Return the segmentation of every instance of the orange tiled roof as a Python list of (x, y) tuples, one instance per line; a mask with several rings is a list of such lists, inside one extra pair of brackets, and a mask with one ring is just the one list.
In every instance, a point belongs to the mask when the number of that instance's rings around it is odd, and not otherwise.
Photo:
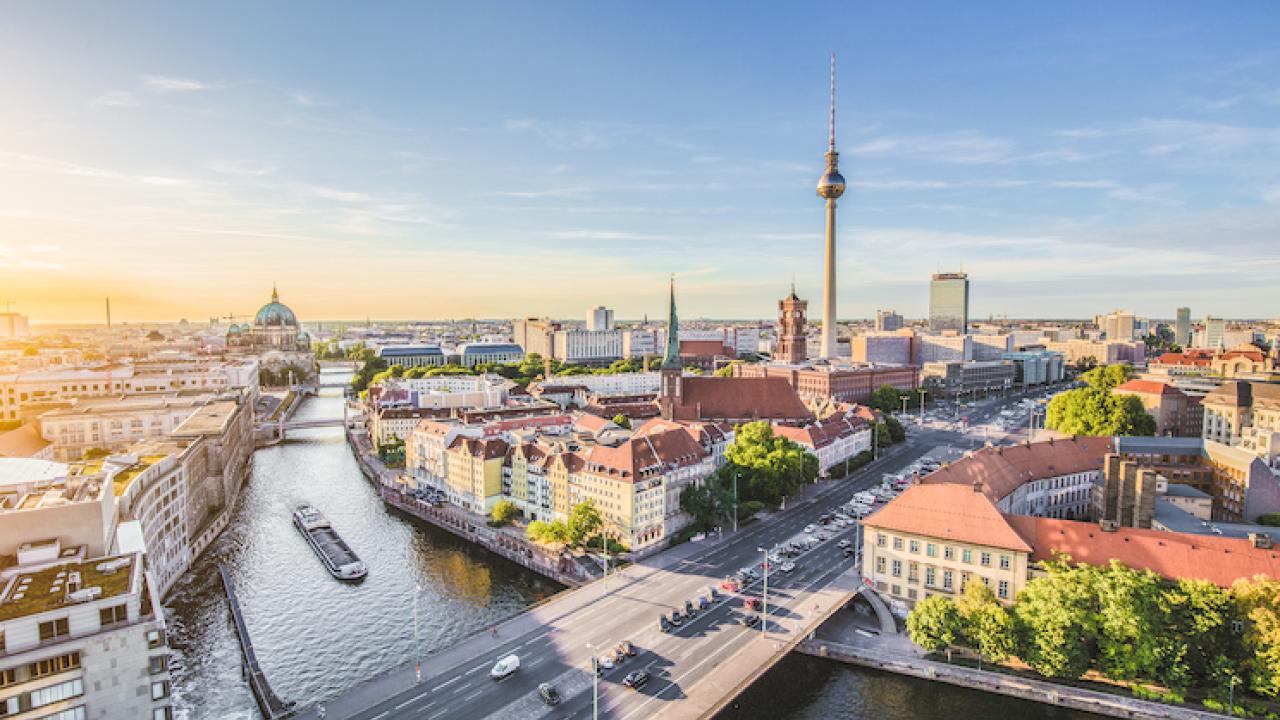
[(729, 378), (713, 377), (684, 377), (681, 384), (681, 395), (677, 418), (687, 420), (743, 420), (748, 419), (802, 421), (811, 419), (812, 415), (786, 378), (778, 377)]
[(1027, 481), (1101, 469), (1105, 455), (1113, 451), (1113, 440), (1108, 437), (1076, 437), (1028, 444), (983, 448), (926, 476), (921, 482), (928, 484), (949, 483), (972, 488), (973, 482), (982, 482), (986, 493), (997, 501), (1009, 495)]
[(1026, 516), (1006, 516), (1007, 520), (1033, 548), (1032, 560), (1050, 560), (1055, 552), (1067, 553), (1075, 564), (1105, 565), (1114, 559), (1134, 568), (1148, 569), (1168, 579), (1189, 578), (1206, 580), (1222, 587), (1230, 586), (1235, 580), (1260, 574), (1280, 578), (1280, 550), (1255, 548), (1250, 540), (1124, 527), (1107, 533), (1093, 523)]
[(1027, 552), (1033, 549), (1014, 529), (986, 493), (977, 491), (970, 485), (942, 483), (913, 485), (894, 500), (868, 517), (863, 523), (870, 528), (878, 528), (954, 541)]
[(1113, 392), (1122, 393), (1132, 393), (1154, 395), (1162, 395), (1174, 396), (1183, 394), (1180, 390), (1166, 383), (1148, 380), (1134, 379), (1126, 382), (1121, 385), (1116, 387)]

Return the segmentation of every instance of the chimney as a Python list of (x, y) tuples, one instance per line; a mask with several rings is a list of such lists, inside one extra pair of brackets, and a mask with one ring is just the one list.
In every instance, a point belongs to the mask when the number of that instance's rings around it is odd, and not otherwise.
[(1116, 532), (1119, 524), (1113, 520), (1104, 520), (1106, 519), (1100, 521), (1099, 525), (1103, 532)]
[(1253, 547), (1259, 549), (1272, 549), (1272, 539), (1268, 533), (1249, 533), (1248, 537)]
[(976, 493), (983, 493), (983, 484), (981, 480), (975, 480), (973, 484), (973, 491)]

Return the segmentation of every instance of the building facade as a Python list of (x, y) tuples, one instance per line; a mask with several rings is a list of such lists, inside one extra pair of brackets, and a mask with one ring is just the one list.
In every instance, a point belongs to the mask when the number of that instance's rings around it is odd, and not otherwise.
[(801, 299), (797, 296), (793, 287), (791, 293), (779, 303), (779, 316), (774, 354), (774, 359), (781, 363), (796, 364), (803, 363), (807, 358), (807, 342), (806, 325), (807, 301)]
[(969, 281), (966, 273), (960, 272), (934, 274), (930, 283), (929, 322), (930, 333), (938, 334), (950, 330), (962, 335), (968, 334), (969, 302)]

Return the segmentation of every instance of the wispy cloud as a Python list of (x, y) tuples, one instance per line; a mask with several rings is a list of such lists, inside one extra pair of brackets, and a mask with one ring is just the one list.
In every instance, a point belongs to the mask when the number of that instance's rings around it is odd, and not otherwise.
[(296, 91), (289, 94), (290, 100), (297, 105), (308, 108), (327, 107), (336, 104), (328, 98), (312, 93), (307, 93)]
[(117, 90), (111, 90), (102, 93), (90, 101), (90, 105), (94, 107), (134, 107), (140, 104), (137, 98), (132, 92)]
[(151, 75), (143, 78), (144, 84), (150, 89), (160, 92), (194, 92), (212, 89), (212, 85), (193, 79), (169, 76)]
[(256, 177), (268, 176), (274, 174), (277, 168), (273, 165), (245, 161), (229, 160), (213, 162), (209, 167), (215, 172), (226, 175)]
[(324, 199), (347, 203), (365, 203), (372, 199), (370, 195), (366, 193), (327, 187), (311, 187), (310, 192), (314, 195)]
[(64, 270), (64, 265), (54, 260), (48, 259), (49, 255), (55, 255), (60, 251), (57, 246), (46, 244), (11, 245), (0, 243), (0, 265), (10, 269), (41, 270)]
[(936, 162), (960, 164), (985, 164), (1002, 162), (1010, 159), (1016, 145), (1010, 140), (970, 131), (958, 131), (931, 135), (891, 136), (876, 138), (852, 148), (848, 153), (865, 156), (890, 155), (919, 159)]
[(486, 194), (490, 197), (502, 197), (524, 199), (559, 198), (580, 198), (591, 194), (591, 189), (583, 187), (565, 187), (539, 190), (515, 191), (502, 191)]
[(673, 239), (670, 235), (639, 233), (615, 230), (577, 229), (550, 231), (543, 233), (544, 237), (557, 240), (591, 240), (614, 241), (629, 241), (648, 242)]

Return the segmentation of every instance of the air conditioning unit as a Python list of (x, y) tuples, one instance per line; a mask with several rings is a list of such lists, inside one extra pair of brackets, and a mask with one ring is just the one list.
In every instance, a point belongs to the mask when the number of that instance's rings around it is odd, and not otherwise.
[(102, 588), (99, 586), (95, 586), (86, 588), (73, 592), (67, 594), (66, 598), (67, 602), (74, 603), (80, 603), (87, 602), (98, 599), (102, 597)]

